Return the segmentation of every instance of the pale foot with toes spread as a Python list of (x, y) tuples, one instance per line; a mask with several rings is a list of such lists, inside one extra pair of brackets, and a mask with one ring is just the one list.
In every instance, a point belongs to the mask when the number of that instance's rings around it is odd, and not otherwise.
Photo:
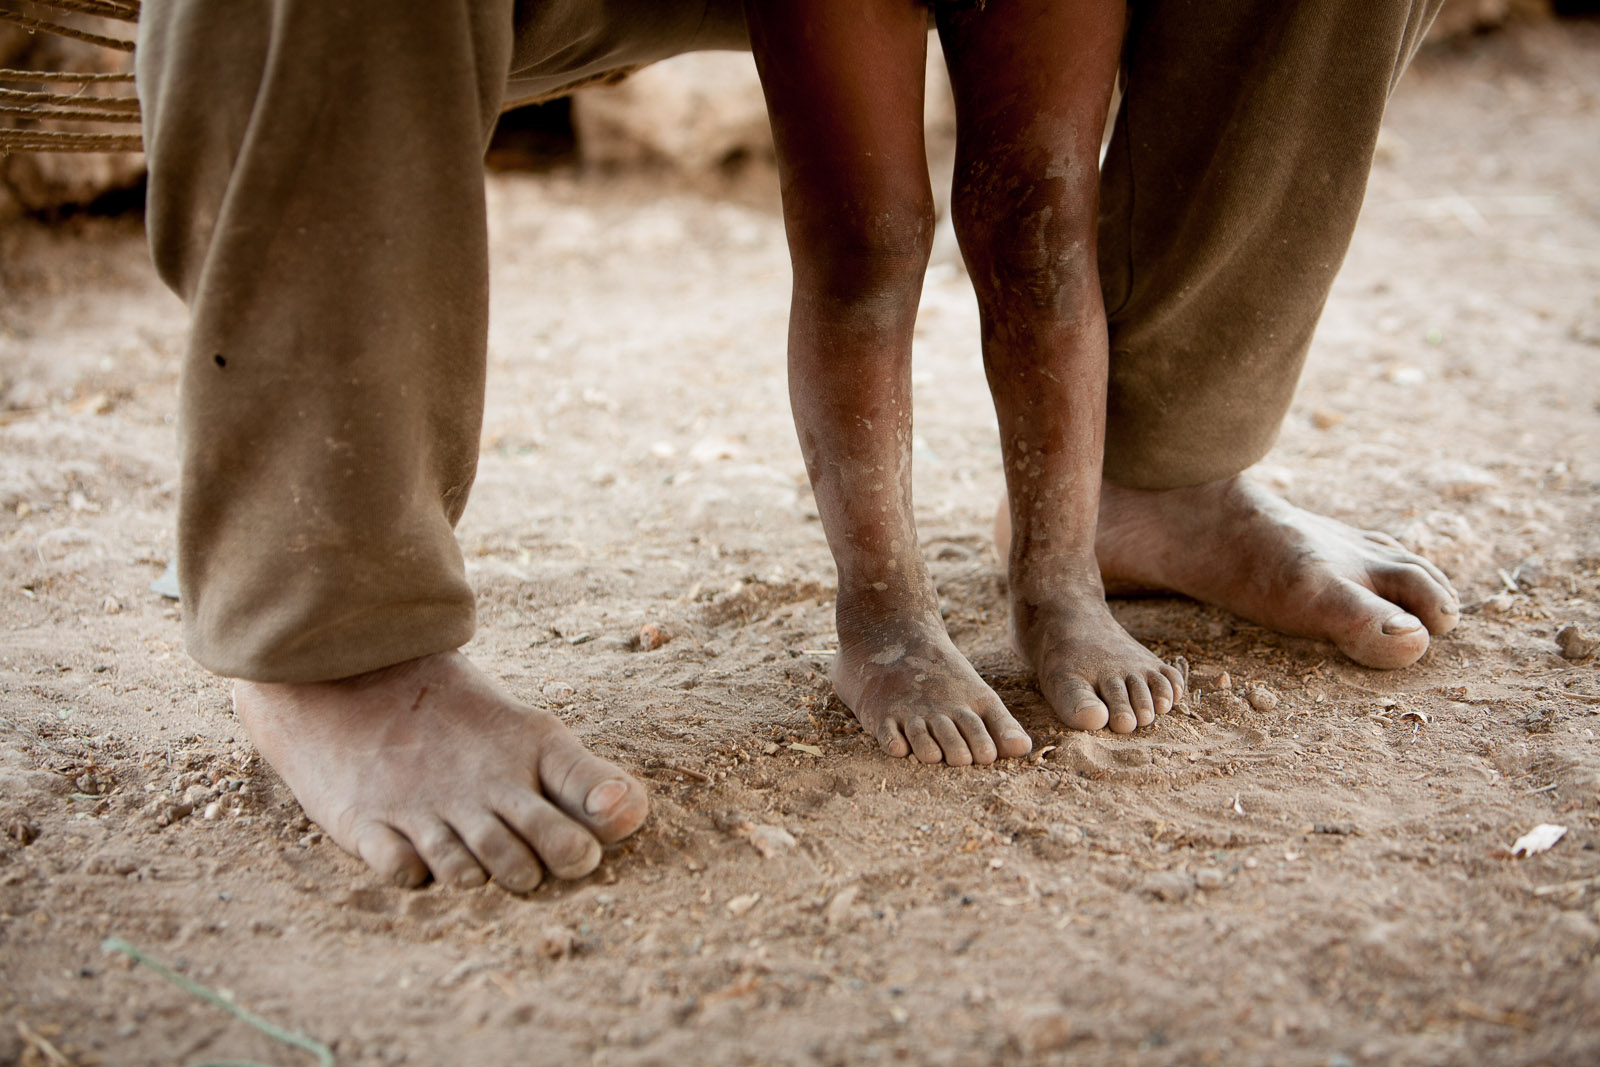
[(1130, 733), (1169, 711), (1184, 695), (1182, 674), (1147, 650), (1121, 627), (1100, 597), (1064, 604), (1037, 605), (1017, 596), (1013, 609), (1013, 638), (1018, 655), (1034, 670), (1042, 693), (1066, 727), (1091, 731), (1106, 727), (1117, 733)]
[(890, 618), (880, 623), (852, 626), (840, 623), (840, 648), (832, 668), (836, 693), (885, 752), (896, 757), (915, 756), (920, 762), (956, 765), (989, 764), (999, 758), (1027, 755), (1032, 742), (998, 697), (954, 646), (939, 619)]
[(514, 893), (532, 890), (547, 873), (559, 878), (581, 877), (599, 865), (602, 846), (630, 835), (645, 819), (648, 803), (644, 787), (615, 766), (593, 755), (550, 713), (520, 705), (457, 652), (429, 656), (338, 682), (302, 684), (235, 683), (235, 709), (259, 751), (284, 779), (309, 816), (338, 843), (395, 885), (416, 886), (431, 876), (441, 884), (472, 888), (491, 879)]
[[(1105, 484), (1102, 491), (1096, 549), (1106, 590), (1113, 594), (1177, 592), (1223, 608), (1275, 631), (1329, 640), (1355, 662), (1369, 667), (1392, 669), (1412, 665), (1428, 648), (1430, 636), (1448, 633), (1459, 621), (1459, 598), (1441, 569), (1384, 534), (1364, 531), (1291, 505), (1240, 475), (1194, 487), (1159, 491), (1135, 490)], [(1005, 546), (1010, 533), (996, 524)]]

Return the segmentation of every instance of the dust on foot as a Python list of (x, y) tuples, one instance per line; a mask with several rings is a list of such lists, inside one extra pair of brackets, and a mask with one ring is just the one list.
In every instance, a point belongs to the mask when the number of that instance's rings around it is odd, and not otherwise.
[(1181, 672), (1156, 657), (1121, 627), (1099, 596), (1061, 603), (1035, 603), (1013, 590), (1013, 640), (1019, 654), (1035, 672), (1043, 695), (1068, 728), (1093, 731), (1108, 726), (1115, 733), (1130, 733), (1169, 711), (1185, 695)]
[(892, 616), (876, 623), (852, 625), (841, 619), (840, 649), (833, 666), (833, 682), (838, 695), (886, 753), (896, 757), (915, 756), (920, 762), (956, 765), (989, 764), (1001, 757), (1019, 757), (1031, 751), (1031, 739), (952, 642), (939, 620)]
[(1153, 491), (1103, 485), (1096, 550), (1107, 590), (1112, 593), (1177, 592), (1226, 609), (1279, 632), (1329, 640), (1354, 661), (1369, 667), (1393, 669), (1411, 665), (1428, 649), (1430, 636), (1451, 631), (1459, 620), (1459, 598), (1441, 569), (1385, 534), (1360, 530), (1291, 505), (1240, 475), (1195, 487)]
[(457, 652), (429, 656), (341, 681), (304, 684), (235, 683), (235, 709), (258, 749), (284, 779), (309, 816), (339, 844), (396, 885), (415, 886), (432, 876), (439, 883), (471, 888), (492, 879), (513, 892), (526, 892), (540, 883), (546, 871), (561, 879), (586, 875), (601, 862), (601, 846), (628, 836), (642, 824), (649, 806), (643, 786), (615, 766), (589, 753), (552, 714), (518, 704)]

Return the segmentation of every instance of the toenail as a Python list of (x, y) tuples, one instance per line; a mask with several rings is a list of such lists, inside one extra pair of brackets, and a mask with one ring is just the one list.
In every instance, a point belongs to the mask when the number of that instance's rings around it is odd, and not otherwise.
[(1383, 632), (1390, 635), (1398, 635), (1413, 632), (1422, 628), (1422, 624), (1418, 618), (1408, 613), (1402, 613), (1388, 619), (1383, 626)]
[(1440, 614), (1459, 614), (1459, 604), (1453, 603), (1447, 603), (1440, 607)]
[(585, 813), (598, 816), (607, 812), (621, 802), (628, 792), (626, 783), (616, 780), (611, 780), (596, 786), (588, 793), (585, 802)]

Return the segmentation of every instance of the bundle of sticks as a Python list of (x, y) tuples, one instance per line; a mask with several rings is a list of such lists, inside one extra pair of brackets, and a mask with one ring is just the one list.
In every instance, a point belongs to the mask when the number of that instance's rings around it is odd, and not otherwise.
[[(141, 150), (139, 103), (132, 91), (132, 72), (88, 72), (0, 67), (0, 155), (15, 152), (128, 152)], [(139, 14), (139, 0), (0, 0), (0, 22), (16, 25), (31, 35), (48, 34), (131, 55), (135, 46), (132, 38), (99, 32), (106, 23), (135, 24)]]

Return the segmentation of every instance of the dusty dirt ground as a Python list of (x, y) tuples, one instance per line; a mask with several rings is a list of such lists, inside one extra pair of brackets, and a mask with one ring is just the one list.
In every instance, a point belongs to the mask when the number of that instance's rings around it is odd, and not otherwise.
[[(1596, 661), (1557, 655), (1558, 627), (1600, 625), (1600, 25), (1528, 26), (1425, 53), (1396, 98), (1361, 226), (1280, 446), (1259, 473), (1299, 503), (1392, 533), (1450, 571), (1469, 605), (1462, 625), (1410, 670), (1382, 674), (1178, 598), (1116, 603), (1133, 634), (1194, 666), (1190, 704), (1133, 737), (1062, 734), (1007, 645), (998, 563), (986, 535), (1001, 476), (976, 350), (976, 311), (958, 266), (936, 262), (927, 285), (916, 380), (919, 520), (956, 639), (1035, 735), (1035, 757), (981, 769), (926, 768), (881, 756), (828, 691), (832, 571), (789, 424), (782, 369), (788, 271), (770, 172), (713, 193), (656, 177), (496, 177), (490, 181), (496, 303), (481, 477), (460, 534), (481, 599), (476, 657), (530, 703), (554, 707), (587, 740), (652, 783), (654, 816), (590, 878), (532, 893), (388, 889), (316, 832), (231, 719), (227, 688), (183, 656), (176, 606), (146, 591), (172, 550), (174, 394), (185, 313), (152, 275), (135, 223), (96, 221), (4, 232), (0, 343), (0, 1062), (151, 1065), (225, 1059), (313, 1062), (100, 946), (119, 936), (269, 1019), (331, 1045), (340, 1064), (695, 1063), (1594, 1064), (1600, 1060), (1600, 683)], [(1541, 822), (1569, 828), (1550, 852), (1512, 860), (1511, 843)], [(671, 640), (641, 648), (646, 622)]]

